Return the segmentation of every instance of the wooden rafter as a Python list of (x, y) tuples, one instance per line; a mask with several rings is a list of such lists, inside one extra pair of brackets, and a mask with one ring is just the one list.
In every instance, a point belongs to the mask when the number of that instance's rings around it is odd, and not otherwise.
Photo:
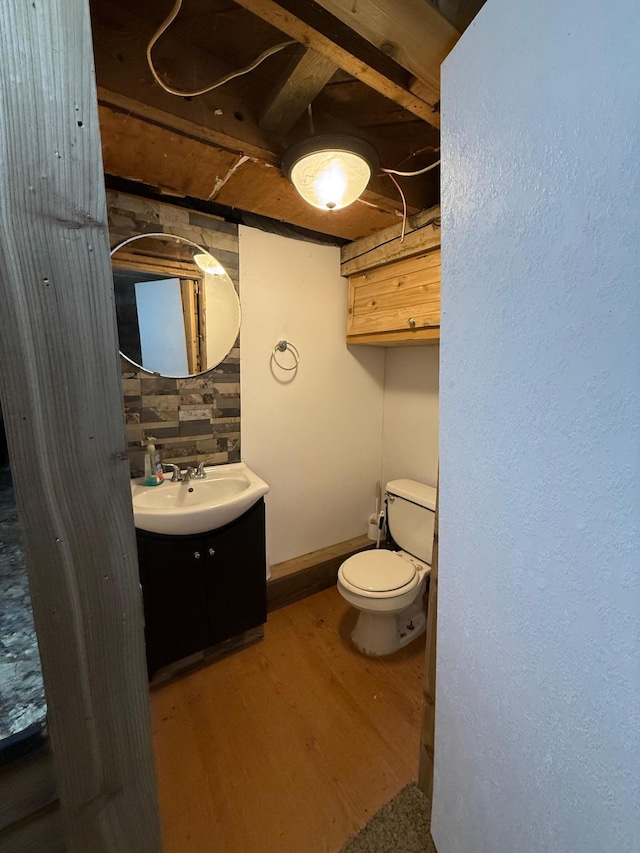
[(337, 69), (336, 63), (326, 57), (310, 49), (305, 49), (302, 54), (294, 58), (263, 108), (259, 123), (262, 128), (274, 133), (284, 135), (290, 130), (308, 106), (331, 78)]
[(315, 0), (321, 6), (408, 70), (421, 83), (410, 82), (410, 91), (432, 104), (438, 103), (440, 96), (440, 66), (459, 38), (459, 32), (431, 5), (423, 0), (360, 0), (356, 3), (351, 0)]
[(238, 4), (333, 62), (339, 67), (403, 107), (436, 127), (440, 124), (436, 101), (428, 103), (412, 92), (410, 88), (412, 74), (397, 62), (326, 10), (320, 5), (309, 0), (235, 0)]

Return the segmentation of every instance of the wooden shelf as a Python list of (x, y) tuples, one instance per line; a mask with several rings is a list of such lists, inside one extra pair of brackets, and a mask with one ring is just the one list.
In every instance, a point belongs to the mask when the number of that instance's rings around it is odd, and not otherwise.
[(368, 345), (390, 347), (434, 345), (438, 345), (440, 341), (440, 325), (412, 331), (374, 333), (376, 334), (347, 335), (347, 345)]

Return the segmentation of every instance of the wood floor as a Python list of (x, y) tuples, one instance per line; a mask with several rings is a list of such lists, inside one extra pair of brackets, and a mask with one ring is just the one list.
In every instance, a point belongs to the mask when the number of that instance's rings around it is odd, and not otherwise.
[(349, 636), (355, 620), (355, 614), (333, 587), (271, 614), (264, 640), (151, 693), (164, 853), (333, 853), (407, 783), (417, 778), (424, 641), (424, 635), (396, 655), (377, 659), (362, 656), (350, 646)]

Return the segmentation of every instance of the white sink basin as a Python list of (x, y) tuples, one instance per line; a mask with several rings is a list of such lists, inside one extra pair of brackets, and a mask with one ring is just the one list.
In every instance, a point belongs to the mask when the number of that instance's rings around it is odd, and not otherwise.
[(131, 484), (134, 518), (136, 527), (147, 531), (170, 535), (189, 535), (202, 533), (219, 528), (235, 520), (250, 508), (261, 497), (269, 491), (269, 486), (243, 463), (206, 467), (206, 479), (186, 479), (182, 482), (171, 482), (171, 474), (166, 475), (163, 483), (158, 486), (144, 486), (143, 478), (132, 480)]

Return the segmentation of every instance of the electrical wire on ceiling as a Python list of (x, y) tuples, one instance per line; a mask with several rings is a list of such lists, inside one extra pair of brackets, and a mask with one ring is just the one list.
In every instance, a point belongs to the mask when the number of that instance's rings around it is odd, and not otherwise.
[(157, 83), (168, 93), (180, 97), (193, 97), (205, 94), (221, 86), (234, 79), (250, 72), (260, 65), (264, 60), (289, 46), (299, 43), (293, 40), (278, 44), (266, 50), (247, 66), (237, 71), (229, 73), (211, 85), (192, 91), (182, 91), (174, 89), (166, 84), (157, 73), (152, 58), (152, 50), (156, 43), (174, 21), (181, 9), (183, 0), (176, 0), (172, 10), (169, 15), (156, 31), (149, 42), (146, 52), (147, 61), (152, 74)]
[[(299, 44), (294, 40), (290, 40), (267, 49), (248, 65), (243, 68), (225, 75), (213, 84), (192, 91), (183, 91), (172, 88), (163, 81), (156, 70), (152, 57), (152, 51), (157, 42), (172, 24), (182, 8), (183, 0), (176, 0), (170, 13), (150, 39), (146, 51), (146, 56), (149, 68), (155, 80), (162, 89), (168, 93), (178, 97), (194, 97), (205, 94), (233, 80), (250, 72), (256, 68), (266, 59), (287, 47)], [(405, 177), (412, 177), (422, 175), (440, 165), (440, 159), (434, 163), (415, 171), (402, 171), (394, 169), (381, 168), (381, 172), (389, 176), (395, 185), (401, 197), (403, 208), (403, 219), (401, 241), (404, 240), (407, 218), (407, 204), (405, 195), (400, 185), (394, 176)], [(311, 103), (307, 108), (311, 134), (315, 135)]]
[[(407, 207), (406, 198), (404, 193), (398, 182), (392, 174), (388, 173), (391, 179), (395, 185), (401, 197), (402, 202), (403, 206), (403, 210), (402, 229), (400, 242), (404, 241), (406, 227), (407, 217)], [(388, 170), (384, 170), (385, 172)]]
[(441, 161), (439, 160), (434, 163), (421, 169), (414, 171), (402, 171), (391, 169), (381, 168), (381, 171), (391, 179), (395, 185), (400, 195), (403, 206), (403, 216), (401, 238), (400, 242), (404, 241), (407, 219), (407, 205), (405, 195), (400, 185), (394, 176), (407, 177), (412, 177), (421, 175), (433, 169), (439, 165)]
[(387, 174), (405, 177), (411, 177), (421, 175), (431, 170), (440, 165), (441, 161), (439, 160), (432, 164), (419, 170), (413, 171), (402, 171), (391, 169), (382, 168), (381, 171)]

